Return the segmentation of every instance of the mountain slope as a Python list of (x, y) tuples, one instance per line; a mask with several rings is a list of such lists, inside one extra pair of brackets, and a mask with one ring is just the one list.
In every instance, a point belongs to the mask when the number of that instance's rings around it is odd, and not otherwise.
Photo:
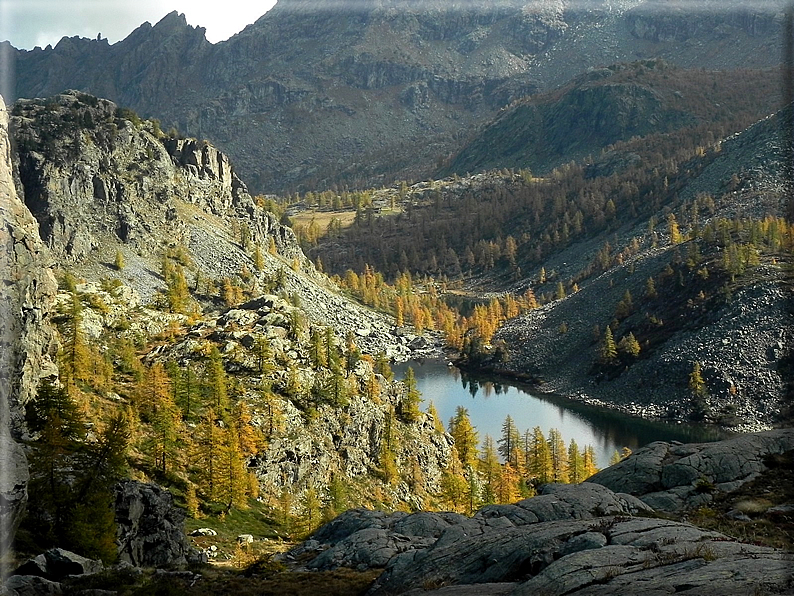
[[(789, 108), (724, 141), (704, 166), (677, 192), (682, 204), (675, 212), (686, 233), (682, 243), (671, 240), (669, 228), (650, 233), (648, 224), (619, 228), (609, 240), (616, 256), (600, 275), (580, 284), (578, 291), (510, 321), (494, 337), (508, 346), (510, 360), (495, 365), (504, 371), (540, 380), (544, 388), (589, 402), (620, 408), (636, 414), (705, 419), (744, 428), (783, 423), (792, 416), (789, 390), (792, 317), (790, 305), (790, 230), (783, 232), (787, 239), (780, 247), (755, 244), (749, 233), (766, 217), (781, 217), (787, 213), (790, 182), (784, 165), (790, 140), (785, 130), (793, 109)], [(610, 325), (615, 341), (633, 332), (642, 348), (638, 359), (622, 358), (612, 366), (600, 365), (605, 326)], [(590, 254), (587, 245), (573, 244), (548, 259), (545, 266), (565, 280)], [(725, 264), (729, 262), (733, 234), (758, 261), (740, 274)], [(690, 381), (695, 361), (699, 363), (708, 390), (703, 403), (694, 396)], [(724, 231), (720, 240), (699, 232), (707, 225)], [(713, 209), (702, 209), (711, 197)], [(649, 291), (649, 279), (655, 282), (654, 291)], [(627, 291), (634, 299), (626, 306)], [(639, 250), (624, 249), (633, 243)]]
[[(141, 475), (177, 486), (180, 492), (193, 483), (208, 512), (222, 499), (245, 508), (248, 497), (259, 494), (274, 502), (286, 491), (295, 496), (311, 491), (325, 503), (336, 489), (335, 503), (422, 507), (436, 497), (452, 444), (449, 435), (436, 429), (432, 417), (418, 409), (418, 398), (391, 376), (386, 359), (410, 357), (413, 334), (397, 329), (391, 319), (350, 301), (305, 259), (291, 231), (249, 195), (224, 154), (207, 143), (164, 136), (154, 124), (108, 101), (72, 91), (46, 100), (20, 100), (13, 108), (11, 120), (16, 146), (13, 156), (18, 190), (37, 222), (39, 237), (55, 260), (61, 286), (51, 315), (64, 346), (82, 346), (78, 351), (61, 350), (58, 357), (60, 386), (79, 402), (87, 423), (102, 428), (112, 416), (124, 411), (135, 431), (128, 458)], [(223, 481), (196, 464), (203, 434), (231, 430), (240, 433), (240, 453), (230, 455), (228, 477), (237, 479), (223, 498), (215, 489)], [(172, 421), (170, 447), (160, 439), (163, 412), (179, 412)], [(417, 354), (433, 353), (432, 341), (424, 340)], [(28, 398), (36, 395), (36, 378), (27, 383)], [(28, 406), (28, 424), (36, 401)]]
[(71, 87), (109, 98), (193, 136), (209, 138), (232, 157), (251, 186), (258, 191), (347, 185), (360, 187), (403, 178), (427, 177), (437, 160), (457, 150), (462, 133), (494, 116), (501, 107), (530, 92), (552, 88), (591, 66), (644, 57), (661, 56), (680, 64), (710, 67), (770, 66), (779, 62), (779, 6), (766, 4), (748, 13), (734, 6), (708, 14), (684, 12), (692, 28), (674, 35), (647, 33), (667, 30), (665, 10), (633, 14), (630, 8), (645, 6), (637, 2), (557, 2), (540, 4), (509, 0), (489, 4), (489, 9), (461, 4), (366, 1), (343, 7), (290, 0), (282, 0), (267, 14), (228, 41), (213, 45), (206, 42), (202, 30), (190, 27), (174, 12), (155, 25), (144, 24), (118, 44), (66, 37), (54, 48), (18, 51), (5, 44), (6, 65), (16, 77), (15, 88), (2, 90), (8, 98), (47, 96)]
[(679, 129), (736, 121), (739, 131), (753, 121), (777, 110), (782, 102), (777, 74), (774, 70), (711, 72), (701, 70), (676, 68), (661, 60), (648, 60), (593, 70), (576, 78), (560, 89), (522, 99), (501, 112), (495, 121), (487, 125), (439, 174), (445, 175), (501, 168), (525, 168), (542, 175), (564, 163), (597, 155), (614, 143), (652, 134), (660, 135)]

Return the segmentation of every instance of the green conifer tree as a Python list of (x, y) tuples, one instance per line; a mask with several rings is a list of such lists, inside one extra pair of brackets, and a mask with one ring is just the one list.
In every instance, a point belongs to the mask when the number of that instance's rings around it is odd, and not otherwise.
[(600, 361), (604, 364), (610, 364), (616, 361), (617, 357), (617, 349), (610, 326), (607, 326), (601, 343), (599, 357), (600, 355)]
[(569, 444), (568, 451), (569, 473), (569, 481), (572, 483), (579, 483), (585, 480), (585, 473), (584, 458), (576, 441), (572, 438)]
[(449, 432), (452, 436), (459, 456), (460, 461), (464, 469), (476, 466), (478, 455), (478, 443), (479, 445), (478, 433), (472, 425), (470, 420), (468, 410), (461, 406), (457, 406), (455, 415), (451, 421)]
[(552, 481), (558, 483), (569, 483), (569, 468), (568, 453), (562, 435), (558, 429), (553, 428), (549, 430), (549, 435), (547, 441), (551, 458), (553, 474)]
[(406, 390), (405, 397), (401, 400), (398, 411), (400, 419), (407, 423), (413, 423), (419, 420), (421, 413), (419, 408), (421, 401), (421, 395), (417, 388), (414, 372), (412, 367), (408, 367), (403, 380)]

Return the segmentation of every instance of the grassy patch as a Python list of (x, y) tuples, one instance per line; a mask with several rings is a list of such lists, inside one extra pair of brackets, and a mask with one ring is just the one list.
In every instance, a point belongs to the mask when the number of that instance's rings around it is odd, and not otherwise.
[[(727, 494), (716, 494), (709, 508), (702, 508), (689, 515), (689, 522), (705, 529), (718, 531), (744, 542), (794, 550), (794, 514), (785, 512), (776, 512), (773, 508), (778, 505), (790, 504), (794, 503), (794, 450), (781, 455), (770, 456), (764, 460), (769, 469), (754, 480)], [(725, 515), (732, 510), (736, 510), (749, 517), (750, 521), (737, 520)]]

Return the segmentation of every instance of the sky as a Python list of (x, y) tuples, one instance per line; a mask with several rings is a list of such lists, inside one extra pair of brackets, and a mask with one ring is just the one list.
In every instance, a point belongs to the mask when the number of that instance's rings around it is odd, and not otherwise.
[(100, 34), (111, 43), (119, 42), (145, 21), (155, 24), (167, 14), (175, 10), (185, 15), (189, 25), (205, 27), (207, 39), (214, 43), (227, 39), (255, 21), (275, 4), (275, 0), (0, 0), (0, 41), (10, 41), (13, 46), (19, 49), (32, 49), (36, 46), (45, 47), (50, 44), (54, 47), (62, 37), (76, 35), (94, 39)]

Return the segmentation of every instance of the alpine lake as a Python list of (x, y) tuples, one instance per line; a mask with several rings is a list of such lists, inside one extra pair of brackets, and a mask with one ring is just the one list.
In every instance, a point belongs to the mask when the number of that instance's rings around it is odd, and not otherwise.
[(627, 447), (633, 451), (642, 446), (655, 441), (677, 441), (688, 443), (717, 441), (729, 437), (729, 433), (713, 426), (646, 420), (615, 411), (586, 404), (559, 396), (537, 392), (516, 382), (479, 377), (462, 371), (440, 360), (416, 361), (395, 364), (392, 368), (396, 379), (403, 379), (409, 366), (413, 369), (418, 389), (422, 395), (421, 409), (426, 410), (431, 400), (446, 428), (459, 405), (466, 408), (473, 426), (478, 430), (480, 443), (489, 434), (495, 442), (500, 439), (505, 418), (511, 416), (520, 434), (539, 426), (547, 438), (551, 428), (559, 430), (567, 445), (573, 438), (582, 450), (588, 444), (594, 448), (599, 468), (607, 467), (614, 453)]

